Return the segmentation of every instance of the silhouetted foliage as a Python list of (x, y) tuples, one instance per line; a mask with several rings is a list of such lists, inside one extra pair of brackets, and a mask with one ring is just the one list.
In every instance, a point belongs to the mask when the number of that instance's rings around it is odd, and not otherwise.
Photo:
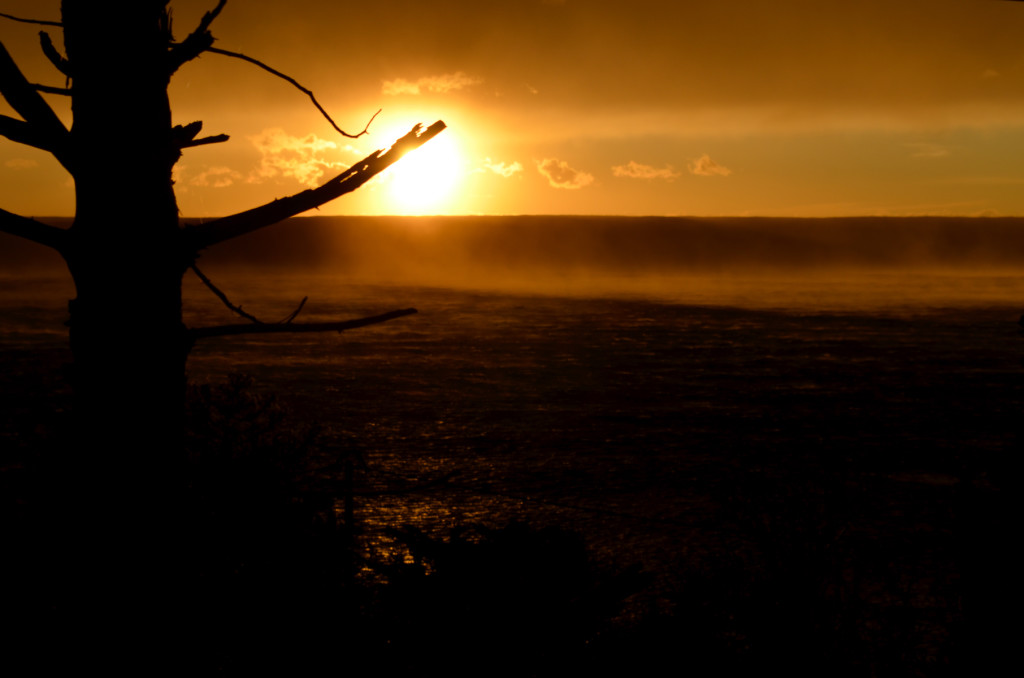
[[(225, 383), (190, 387), (188, 405), (189, 496), (185, 525), (190, 535), (188, 600), (204, 613), (194, 623), (196, 656), (225, 671), (239, 671), (274, 666), (284, 670), (374, 670), (383, 660), (389, 672), (403, 670), (452, 675), (538, 673), (538, 666), (568, 670), (587, 660), (626, 600), (649, 581), (635, 571), (612, 573), (594, 563), (580, 534), (557, 528), (535, 528), (519, 522), (501, 528), (473, 525), (454, 528), (437, 538), (409, 525), (388, 530), (398, 548), (384, 559), (360, 551), (347, 529), (323, 518), (325, 505), (332, 511), (341, 486), (318, 501), (309, 487), (325, 477), (316, 453), (317, 429), (296, 423), (295, 414), (272, 396), (258, 391), (250, 377), (235, 374)], [(351, 576), (359, 565), (365, 574)]]
[(626, 598), (640, 589), (648, 580), (637, 571), (609, 572), (595, 564), (580, 534), (556, 527), (535, 528), (520, 522), (498, 528), (470, 525), (452, 529), (443, 537), (433, 537), (410, 525), (392, 530), (392, 534), (403, 547), (388, 561), (369, 564), (386, 583), (377, 587), (366, 621), (372, 645), (395, 654), (395, 669), (451, 672), (455, 675), (539, 675), (580, 669), (603, 632), (611, 628), (612, 619), (622, 611)]
[(302, 476), (308, 472), (318, 433), (314, 427), (300, 426), (276, 397), (256, 391), (252, 377), (233, 373), (226, 384), (189, 385), (186, 401), (186, 452), (190, 469), (188, 485), (191, 495), (211, 501), (223, 496), (225, 503), (239, 505), (239, 510), (250, 511), (261, 503), (288, 501), (298, 493)]

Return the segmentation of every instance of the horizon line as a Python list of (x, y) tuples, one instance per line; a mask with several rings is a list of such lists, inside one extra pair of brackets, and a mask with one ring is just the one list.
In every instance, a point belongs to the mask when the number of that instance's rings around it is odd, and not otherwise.
[[(793, 215), (754, 215), (746, 214), (718, 215), (696, 214), (646, 214), (548, 213), (510, 213), (504, 214), (467, 213), (463, 214), (423, 214), (419, 215), (399, 214), (302, 214), (284, 219), (365, 218), (410, 219), (512, 218), (607, 219), (696, 219), (705, 220), (726, 219), (773, 220), (805, 220), (870, 219), (975, 219), (979, 220), (1012, 219), (1024, 219), (1024, 215), (1008, 214), (909, 214), (902, 215), (884, 214), (835, 215), (821, 216)], [(26, 218), (42, 220), (74, 221), (76, 215), (33, 215)], [(195, 216), (179, 215), (179, 221), (208, 221), (222, 218), (229, 215), (211, 215)]]

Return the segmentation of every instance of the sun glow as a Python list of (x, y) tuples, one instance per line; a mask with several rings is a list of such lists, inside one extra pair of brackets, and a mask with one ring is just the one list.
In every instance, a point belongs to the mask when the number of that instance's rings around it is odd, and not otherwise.
[(445, 214), (453, 211), (455, 201), (454, 194), (457, 186), (464, 175), (464, 162), (454, 136), (447, 130), (399, 160), (388, 172), (390, 208), (400, 214), (418, 215), (423, 214)]

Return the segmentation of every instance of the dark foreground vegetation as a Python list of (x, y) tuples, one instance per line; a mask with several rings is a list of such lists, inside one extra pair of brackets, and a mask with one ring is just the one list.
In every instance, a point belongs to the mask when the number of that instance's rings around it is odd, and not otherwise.
[[(836, 465), (794, 475), (750, 471), (737, 483), (716, 491), (717, 520), (740, 538), (714, 545), (679, 544), (695, 551), (689, 571), (672, 573), (670, 587), (654, 573), (594, 558), (584, 535), (562, 526), (462, 524), (431, 532), (406, 524), (384, 530), (394, 546), (385, 557), (366, 548), (364, 531), (345, 509), (352, 495), (344, 459), (319, 457), (318, 433), (243, 378), (190, 389), (190, 433), (180, 534), (168, 535), (168, 558), (175, 559), (175, 581), (158, 581), (136, 571), (139, 619), (125, 620), (123, 638), (95, 630), (106, 612), (103, 593), (74, 590), (91, 585), (75, 573), (82, 562), (104, 554), (69, 551), (67, 534), (87, 531), (89, 518), (64, 503), (47, 464), (61, 437), (61, 412), (46, 421), (18, 421), (26, 435), (6, 438), (3, 463), (4, 616), (17, 630), (4, 640), (8, 659), (20, 658), (38, 670), (79, 666), (83, 654), (132, 658), (142, 674), (173, 665), (191, 674), (270, 672), (278, 676), (372, 671), (384, 675), (551, 675), (588, 670), (627, 672), (664, 670), (693, 675), (742, 675), (772, 669), (791, 675), (956, 675), (994, 665), (1009, 636), (998, 614), (1005, 591), (1010, 518), (1005, 479), (986, 475), (958, 481), (907, 484), (901, 496), (879, 497)], [(858, 524), (851, 507), (867, 501), (886, 502), (894, 518), (890, 523)], [(132, 647), (133, 638), (156, 634), (159, 653)]]

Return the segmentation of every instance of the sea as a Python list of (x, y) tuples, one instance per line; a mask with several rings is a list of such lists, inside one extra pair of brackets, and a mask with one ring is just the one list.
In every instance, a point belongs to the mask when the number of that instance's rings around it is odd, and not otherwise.
[[(894, 605), (911, 613), (901, 632), (917, 667), (940, 662), (961, 617), (966, 578), (989, 571), (990, 537), (1010, 528), (1002, 508), (1016, 487), (1010, 463), (1021, 451), (1024, 359), (1024, 219), (948, 218), (758, 219), (754, 218), (511, 217), (319, 217), (294, 219), (203, 253), (197, 266), (238, 307), (268, 323), (286, 319), (308, 297), (294, 323), (351, 319), (414, 307), (416, 314), (347, 332), (230, 336), (199, 341), (188, 361), (190, 382), (219, 384), (240, 373), (284, 404), (298, 425), (316, 427), (321, 452), (355, 462), (354, 518), (366, 550), (380, 557), (408, 557), (389, 530), (406, 524), (440, 537), (459, 526), (525, 523), (583, 534), (596, 561), (609, 568), (640, 568), (654, 583), (633, 601), (638, 609), (666, 609), (696, 573), (732, 566), (763, 573), (812, 556), (828, 596), (860, 596), (859, 633), (883, 648)], [(8, 442), (30, 438), (27, 411), (52, 408), (66, 358), (66, 302), (74, 292), (59, 262), (7, 238), (0, 244), (0, 354), (5, 355), (3, 432)], [(184, 280), (186, 324), (193, 328), (244, 322), (189, 271)]]

